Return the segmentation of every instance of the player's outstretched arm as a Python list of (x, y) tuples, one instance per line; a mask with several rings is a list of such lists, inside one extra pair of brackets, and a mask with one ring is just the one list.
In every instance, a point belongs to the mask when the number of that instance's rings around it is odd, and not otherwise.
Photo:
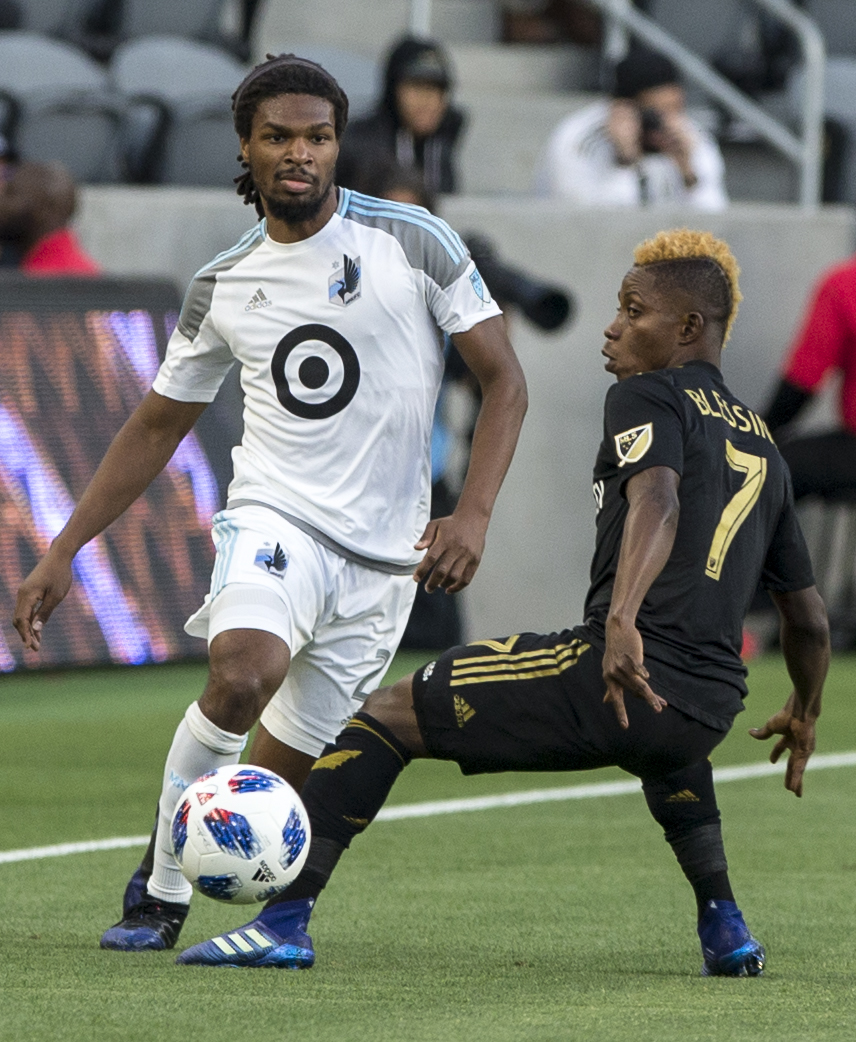
[(25, 580), (18, 593), (13, 623), (26, 647), (36, 651), (40, 648), (42, 629), (52, 612), (68, 593), (72, 579), (71, 563), (79, 549), (102, 531), (136, 500), (166, 465), (205, 407), (205, 403), (183, 403), (150, 391), (116, 436), (64, 528), (54, 540), (45, 556)]
[(414, 576), (417, 582), (424, 581), (428, 593), (440, 587), (453, 594), (467, 586), (477, 570), (484, 548), (486, 531), (496, 498), (513, 455), (528, 402), (525, 379), (521, 367), (507, 336), (502, 318), (497, 316), (479, 323), (466, 333), (456, 334), (453, 340), (462, 357), (479, 382), (482, 394), (482, 401), (474, 433), (468, 470), (456, 509), (451, 516), (430, 521), (416, 547), (427, 551)]
[(798, 797), (802, 796), (804, 771), (815, 746), (816, 720), (820, 714), (823, 687), (828, 670), (830, 655), (829, 629), (825, 607), (815, 586), (803, 590), (786, 593), (770, 592), (781, 618), (780, 639), (787, 667), (794, 689), (784, 707), (761, 727), (750, 729), (750, 734), (761, 741), (776, 735), (781, 736), (769, 755), (774, 764), (786, 749), (789, 753), (784, 786)]
[(624, 699), (625, 692), (644, 699), (657, 713), (668, 703), (650, 688), (643, 660), (644, 653), (642, 639), (636, 626), (636, 616), (646, 594), (668, 560), (674, 543), (680, 509), (678, 495), (680, 476), (669, 467), (657, 466), (642, 471), (631, 477), (624, 488), (628, 506), (611, 602), (606, 624), (606, 645), (603, 660), (603, 674), (606, 687), (605, 702), (613, 705), (620, 724), (624, 729), (629, 726)]

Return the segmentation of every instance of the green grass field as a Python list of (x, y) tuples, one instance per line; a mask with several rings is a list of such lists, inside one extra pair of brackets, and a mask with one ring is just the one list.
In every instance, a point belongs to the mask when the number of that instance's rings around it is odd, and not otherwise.
[[(359, 1039), (374, 1042), (501, 1042), (571, 1040), (642, 1042), (856, 1039), (856, 767), (810, 771), (802, 802), (784, 791), (781, 776), (730, 782), (718, 788), (735, 891), (751, 927), (768, 948), (768, 970), (761, 980), (701, 980), (692, 896), (640, 793), (374, 824), (345, 857), (312, 921), (318, 960), (312, 972), (234, 971), (175, 967), (172, 953), (132, 955), (99, 951), (97, 938), (118, 916), (122, 888), (141, 851), (130, 849), (0, 864), (0, 1040), (228, 1042), (259, 1038), (319, 1042)], [(2, 677), (0, 681), (0, 778), (4, 826), (0, 848), (10, 849), (147, 833), (166, 749), (185, 705), (198, 694), (205, 670), (197, 665)], [(407, 769), (393, 792), (391, 804), (627, 778), (616, 770), (584, 775), (499, 775), (464, 779), (453, 765), (420, 762)], [(789, 690), (782, 663), (772, 656), (751, 664), (749, 708), (715, 755), (715, 766), (763, 761), (768, 751), (745, 733), (782, 703)], [(856, 750), (856, 658), (835, 660), (819, 731), (819, 753)], [(179, 944), (191, 944), (246, 920), (246, 912), (197, 898)], [(415, 663), (399, 658), (398, 673)]]

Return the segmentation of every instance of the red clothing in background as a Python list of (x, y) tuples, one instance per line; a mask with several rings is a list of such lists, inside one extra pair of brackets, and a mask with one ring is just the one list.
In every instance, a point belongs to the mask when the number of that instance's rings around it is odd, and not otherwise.
[(23, 273), (35, 276), (52, 276), (75, 275), (95, 276), (101, 274), (101, 268), (83, 249), (73, 232), (68, 228), (63, 228), (44, 237), (24, 255), (19, 267)]
[(786, 359), (782, 375), (788, 382), (808, 392), (815, 393), (831, 370), (841, 371), (843, 378), (839, 404), (841, 423), (850, 432), (856, 434), (856, 257), (829, 270), (818, 283), (801, 329)]

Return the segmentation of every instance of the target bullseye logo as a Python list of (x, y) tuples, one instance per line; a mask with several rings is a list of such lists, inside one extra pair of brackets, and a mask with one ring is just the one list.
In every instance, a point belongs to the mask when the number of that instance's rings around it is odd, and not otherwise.
[(305, 419), (322, 419), (330, 417), (343, 410), (354, 398), (360, 382), (360, 366), (355, 350), (344, 336), (327, 326), (320, 324), (307, 324), (296, 328), (282, 338), (275, 350), (271, 365), (271, 370), (279, 401), (288, 412)]

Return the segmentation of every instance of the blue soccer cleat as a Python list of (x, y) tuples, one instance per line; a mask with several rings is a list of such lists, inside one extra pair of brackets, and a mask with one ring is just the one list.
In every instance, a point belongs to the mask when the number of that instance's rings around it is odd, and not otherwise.
[(721, 900), (709, 900), (698, 926), (704, 961), (701, 971), (701, 976), (727, 976), (734, 977), (761, 976), (765, 965), (765, 949), (752, 935), (746, 925), (741, 912), (734, 902)]
[(124, 951), (159, 951), (173, 948), (189, 911), (188, 905), (160, 901), (145, 893), (138, 904), (123, 910), (123, 919), (105, 932), (101, 937), (100, 946), (104, 949)]
[(281, 902), (264, 909), (257, 918), (236, 930), (225, 933), (187, 949), (176, 958), (177, 964), (257, 968), (270, 967), (286, 969), (308, 969), (313, 965), (315, 956), (311, 938), (306, 932), (314, 900), (305, 899), (291, 902)]

